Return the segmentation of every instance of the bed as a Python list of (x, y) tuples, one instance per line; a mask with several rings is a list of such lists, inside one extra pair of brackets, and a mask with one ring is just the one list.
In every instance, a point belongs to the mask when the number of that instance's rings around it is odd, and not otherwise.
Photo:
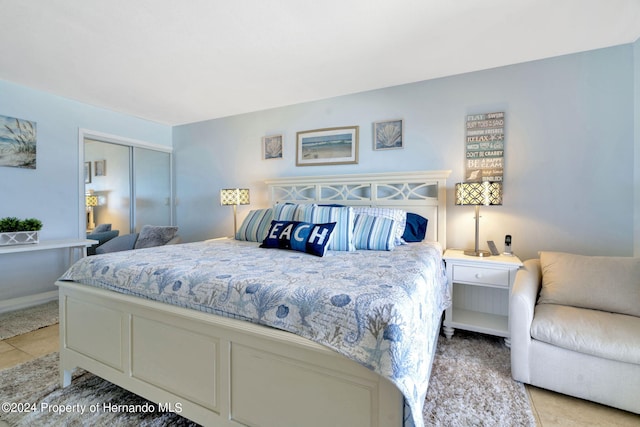
[[(422, 426), (421, 408), (435, 351), (442, 312), (448, 302), (440, 258), (445, 245), (446, 171), (283, 178), (265, 182), (272, 206), (291, 206), (363, 209), (371, 207), (400, 209), (429, 218), (425, 243), (400, 244), (391, 251), (330, 248), (322, 257), (290, 250), (260, 248), (256, 242), (222, 239), (105, 255), (77, 263), (57, 282), (60, 292), (60, 369), (62, 386), (70, 385), (72, 369), (79, 367), (159, 404), (160, 410), (177, 410), (181, 415), (205, 426)], [(202, 274), (210, 269), (221, 283), (218, 289), (201, 288)], [(411, 341), (412, 349), (399, 345)], [(330, 246), (339, 241), (332, 237)]]

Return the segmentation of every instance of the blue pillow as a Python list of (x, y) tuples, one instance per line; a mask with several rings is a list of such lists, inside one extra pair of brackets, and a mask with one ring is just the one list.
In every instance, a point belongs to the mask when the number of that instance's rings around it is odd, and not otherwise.
[(326, 252), (336, 223), (315, 224), (297, 221), (279, 221), (273, 220), (267, 236), (260, 247), (263, 248), (273, 248), (288, 249), (303, 252), (322, 257)]
[(402, 238), (407, 242), (420, 242), (425, 239), (428, 222), (428, 219), (421, 216), (417, 214), (407, 212), (407, 219), (405, 229)]

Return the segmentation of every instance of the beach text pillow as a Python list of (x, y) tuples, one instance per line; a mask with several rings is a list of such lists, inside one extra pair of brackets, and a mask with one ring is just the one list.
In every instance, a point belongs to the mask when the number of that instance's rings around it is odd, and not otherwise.
[(260, 248), (273, 248), (286, 249), (303, 252), (322, 257), (325, 254), (332, 236), (336, 223), (315, 224), (311, 223), (296, 221), (280, 221), (272, 220), (270, 229)]

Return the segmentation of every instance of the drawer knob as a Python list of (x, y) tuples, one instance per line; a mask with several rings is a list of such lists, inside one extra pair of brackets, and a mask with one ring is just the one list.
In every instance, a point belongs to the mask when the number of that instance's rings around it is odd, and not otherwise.
[(479, 279), (482, 278), (482, 274), (480, 273), (476, 273), (475, 276), (475, 278)]

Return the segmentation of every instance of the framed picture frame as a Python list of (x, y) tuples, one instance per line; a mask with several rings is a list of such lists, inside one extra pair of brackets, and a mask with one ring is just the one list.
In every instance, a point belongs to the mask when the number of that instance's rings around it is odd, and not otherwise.
[(404, 148), (404, 119), (395, 119), (391, 120), (378, 121), (373, 123), (373, 150), (380, 150), (399, 149)]
[(100, 160), (94, 162), (94, 176), (98, 177), (101, 176), (106, 176), (106, 160)]
[(310, 130), (297, 132), (296, 145), (296, 166), (332, 165), (349, 164), (358, 164), (359, 126), (348, 126), (346, 127), (338, 127)]
[(32, 169), (36, 169), (37, 157), (37, 122), (8, 116), (0, 115), (0, 154), (0, 167), (14, 167)]
[(87, 184), (91, 183), (91, 176), (92, 178), (91, 169), (91, 163), (90, 161), (88, 162), (84, 162), (84, 180), (85, 184)]
[(263, 160), (279, 159), (283, 159), (283, 135), (278, 135), (264, 136), (262, 139), (262, 146)]

